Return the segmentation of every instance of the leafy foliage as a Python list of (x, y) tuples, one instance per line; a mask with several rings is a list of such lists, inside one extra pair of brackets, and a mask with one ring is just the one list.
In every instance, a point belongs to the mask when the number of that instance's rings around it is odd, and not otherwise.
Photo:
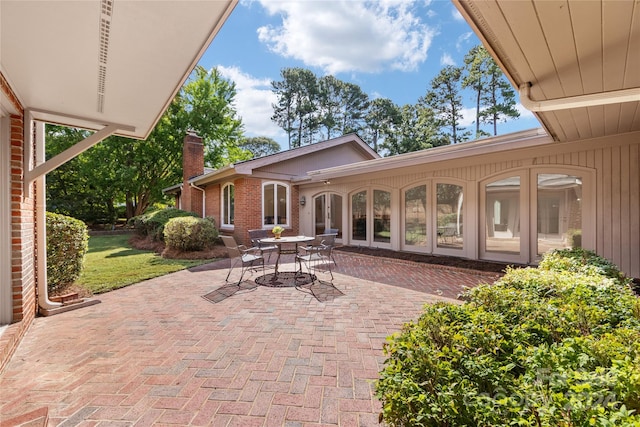
[(213, 245), (218, 236), (218, 232), (213, 218), (198, 218), (186, 216), (188, 217), (179, 217), (171, 218), (166, 224), (164, 228), (164, 240), (168, 248), (175, 249), (182, 251), (197, 251), (207, 249)]
[(79, 277), (83, 267), (84, 259), (88, 249), (88, 232), (87, 227), (82, 221), (63, 215), (47, 212), (46, 217), (47, 243), (47, 284), (49, 293), (53, 293), (71, 284)]
[(406, 325), (401, 332), (389, 338), (385, 350), (388, 358), (376, 386), (378, 396), (383, 403), (383, 417), (389, 424), (397, 426), (484, 426), (507, 425), (530, 426), (637, 426), (640, 421), (640, 319), (640, 302), (627, 285), (627, 281), (615, 267), (592, 252), (572, 250), (555, 252), (545, 257), (539, 268), (509, 269), (504, 277), (492, 285), (482, 285), (466, 293), (464, 305), (441, 303), (427, 307), (418, 321)]
[[(165, 201), (161, 190), (182, 180), (182, 149), (184, 137), (188, 131), (194, 131), (203, 138), (205, 146), (205, 158), (210, 166), (218, 167), (234, 161), (247, 159), (252, 156), (245, 150), (238, 148), (242, 133), (242, 121), (237, 118), (233, 101), (236, 93), (234, 84), (222, 78), (215, 68), (209, 71), (197, 66), (191, 77), (176, 96), (146, 140), (136, 140), (120, 137), (110, 137), (48, 174), (47, 203), (51, 210), (83, 219), (89, 223), (99, 222), (114, 223), (122, 214), (129, 218), (143, 213), (155, 203)], [(89, 131), (47, 125), (47, 157), (51, 158), (90, 135)]]
[(186, 217), (190, 217), (199, 218), (197, 214), (174, 208), (167, 208), (165, 209), (152, 211), (130, 219), (129, 222), (134, 228), (138, 234), (145, 236), (149, 236), (155, 240), (159, 241), (163, 241), (164, 237), (164, 229), (167, 223), (173, 218)]

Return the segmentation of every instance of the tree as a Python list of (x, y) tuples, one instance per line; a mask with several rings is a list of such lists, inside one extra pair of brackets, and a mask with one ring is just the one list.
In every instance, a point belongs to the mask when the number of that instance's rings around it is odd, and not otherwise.
[(404, 105), (400, 110), (400, 117), (399, 124), (387, 137), (381, 147), (387, 150), (387, 155), (394, 155), (411, 152), (434, 147), (434, 146), (443, 145), (442, 141), (438, 136), (438, 121), (435, 116), (433, 110), (424, 104), (419, 103), (415, 105), (411, 104)]
[(384, 140), (400, 123), (401, 115), (399, 107), (387, 98), (377, 98), (369, 103), (369, 108), (365, 117), (365, 138), (367, 138), (374, 151), (379, 152), (379, 142)]
[(462, 81), (462, 88), (470, 88), (474, 91), (475, 95), (476, 118), (475, 122), (476, 126), (475, 137), (478, 138), (488, 134), (480, 129), (480, 125), (482, 121), (482, 100), (487, 89), (488, 71), (489, 64), (492, 59), (484, 47), (479, 45), (472, 48), (465, 56), (464, 61), (466, 74)]
[(342, 102), (342, 95), (344, 84), (345, 83), (331, 75), (321, 77), (318, 81), (319, 95), (319, 100), (318, 104), (320, 124), (325, 128), (327, 139), (331, 139), (333, 135), (333, 131), (338, 129), (338, 124), (341, 120), (340, 118), (342, 114), (341, 108)]
[(497, 136), (497, 123), (500, 121), (506, 121), (510, 118), (518, 118), (520, 115), (515, 107), (516, 103), (515, 92), (496, 63), (492, 60), (488, 68), (488, 89), (483, 100), (486, 106), (481, 115), (481, 120), (486, 123), (493, 125), (493, 134)]
[(344, 83), (342, 90), (342, 97), (341, 101), (342, 117), (341, 130), (343, 135), (344, 134), (361, 131), (364, 127), (366, 114), (369, 104), (369, 99), (367, 94), (363, 92), (361, 88), (357, 85), (352, 83)]
[(266, 137), (251, 137), (247, 138), (240, 142), (239, 147), (240, 148), (251, 152), (253, 158), (257, 158), (266, 156), (272, 154), (278, 153), (281, 148), (278, 142), (270, 138)]
[[(218, 167), (233, 161), (251, 157), (246, 151), (237, 147), (242, 132), (242, 124), (234, 109), (235, 86), (232, 82), (222, 79), (216, 69), (209, 71), (197, 66), (189, 80), (172, 102), (147, 139), (143, 141), (119, 137), (110, 137), (48, 174), (48, 203), (54, 211), (92, 222), (96, 220), (115, 221), (117, 205), (126, 205), (126, 218), (144, 213), (151, 204), (164, 200), (162, 189), (182, 180), (182, 143), (187, 130), (193, 130), (203, 138), (206, 159), (210, 166)], [(47, 126), (47, 156), (51, 157), (88, 136), (90, 132), (55, 126)]]
[(469, 87), (474, 90), (476, 101), (476, 137), (484, 136), (489, 134), (480, 129), (480, 123), (493, 124), (493, 135), (497, 135), (497, 123), (501, 120), (505, 121), (509, 118), (519, 118), (519, 113), (515, 108), (515, 93), (511, 86), (498, 66), (483, 46), (478, 45), (472, 48), (464, 58), (466, 74), (462, 82), (463, 89)]
[(197, 65), (191, 77), (174, 100), (178, 107), (176, 116), (170, 115), (171, 120), (169, 124), (173, 134), (183, 136), (187, 130), (195, 131), (202, 138), (205, 145), (205, 163), (212, 167), (219, 167), (234, 160), (228, 158), (228, 149), (237, 145), (242, 136), (242, 122), (237, 116), (233, 101), (236, 95), (235, 83), (225, 79), (221, 76), (216, 68), (208, 71)]
[[(430, 106), (435, 113), (440, 125), (441, 131), (441, 136), (448, 139), (449, 143), (454, 144), (465, 141), (469, 138), (469, 132), (465, 132), (463, 127), (461, 127), (460, 122), (462, 118), (462, 109), (463, 107), (460, 92), (460, 85), (462, 73), (462, 68), (449, 65), (442, 69), (438, 75), (431, 82), (431, 89), (419, 102), (423, 102)], [(449, 131), (441, 129), (447, 127)]]
[(320, 126), (317, 104), (318, 94), (318, 88), (316, 76), (310, 70), (299, 68), (286, 68), (281, 71), (282, 81), (272, 81), (272, 89), (278, 99), (277, 104), (273, 105), (274, 113), (272, 120), (284, 129), (288, 136), (289, 148), (300, 147), (303, 142), (312, 143), (316, 132)]

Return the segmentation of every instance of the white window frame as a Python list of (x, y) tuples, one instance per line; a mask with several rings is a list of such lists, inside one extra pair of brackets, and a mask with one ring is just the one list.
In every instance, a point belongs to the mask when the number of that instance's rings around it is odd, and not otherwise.
[[(480, 183), (480, 192), (479, 196), (480, 200), (478, 215), (479, 221), (479, 259), (527, 264), (529, 256), (528, 251), (530, 235), (527, 229), (530, 219), (530, 215), (532, 210), (527, 202), (530, 198), (529, 192), (531, 187), (529, 169), (515, 169), (493, 175), (484, 179)], [(487, 185), (500, 180), (516, 176), (520, 178), (519, 198), (520, 226), (520, 246), (518, 254), (486, 250), (486, 189)]]
[[(426, 181), (420, 181), (412, 183), (401, 189), (400, 198), (400, 247), (402, 251), (426, 253), (432, 253), (433, 237), (430, 232), (432, 219), (431, 217), (432, 211), (430, 206), (431, 202), (430, 196), (432, 191), (432, 185), (430, 180)], [(405, 243), (406, 227), (406, 193), (407, 191), (420, 186), (426, 187), (427, 198), (426, 201), (426, 221), (425, 225), (426, 229), (426, 242), (425, 246), (409, 245)]]
[(228, 222), (229, 218), (226, 218), (225, 211), (225, 192), (232, 186), (234, 190), (233, 198), (234, 202), (234, 210), (233, 215), (235, 221), (235, 185), (233, 182), (229, 182), (222, 185), (221, 190), (221, 198), (220, 203), (221, 209), (220, 214), (221, 220), (220, 224), (221, 228), (228, 229), (234, 229), (234, 224)]
[[(431, 202), (431, 210), (430, 227), (432, 239), (432, 253), (436, 254), (460, 257), (466, 257), (470, 256), (467, 252), (471, 242), (470, 236), (471, 232), (470, 222), (472, 217), (476, 218), (476, 213), (471, 211), (472, 207), (471, 205), (476, 205), (470, 199), (470, 194), (469, 187), (464, 180), (448, 179), (433, 179), (431, 187), (431, 195), (428, 197)], [(438, 232), (437, 199), (437, 188), (438, 184), (454, 185), (462, 187), (463, 195), (463, 209), (462, 207), (463, 219), (462, 223), (463, 231), (463, 245), (461, 249), (443, 247), (439, 247), (436, 236)], [(476, 206), (473, 206), (473, 209), (477, 209)]]
[[(262, 183), (261, 212), (262, 212), (261, 219), (263, 228), (274, 227), (272, 226), (278, 225), (282, 226), (286, 228), (291, 228), (291, 209), (290, 186), (286, 183), (278, 181), (267, 181)], [(270, 185), (274, 185), (274, 224), (265, 224), (265, 188)], [(286, 190), (286, 216), (287, 220), (286, 223), (277, 223), (278, 213), (278, 206), (276, 198), (277, 194), (277, 186), (283, 186)]]

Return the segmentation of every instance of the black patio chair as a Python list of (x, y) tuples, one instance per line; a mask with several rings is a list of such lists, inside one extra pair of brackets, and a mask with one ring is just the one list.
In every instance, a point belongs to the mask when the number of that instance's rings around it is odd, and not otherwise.
[(315, 236), (314, 240), (308, 245), (301, 248), (304, 251), (296, 256), (296, 260), (299, 264), (299, 271), (302, 271), (302, 264), (304, 263), (309, 273), (314, 277), (317, 266), (326, 265), (333, 281), (333, 276), (331, 266), (333, 260), (332, 253), (335, 242), (336, 234), (320, 234)]
[(262, 239), (269, 237), (267, 230), (261, 229), (256, 229), (252, 230), (247, 230), (253, 247), (258, 248), (261, 254), (261, 255), (268, 254), (267, 261), (268, 263), (270, 260), (271, 253), (279, 251), (279, 247), (273, 244), (265, 243), (261, 242), (261, 238)]
[(227, 250), (230, 261), (230, 266), (229, 271), (225, 280), (227, 282), (234, 268), (239, 265), (241, 266), (241, 276), (236, 284), (240, 285), (246, 271), (254, 267), (257, 263), (262, 265), (262, 270), (264, 275), (264, 256), (255, 253), (259, 250), (256, 248), (247, 248), (246, 246), (237, 244), (233, 236), (221, 236), (222, 239)]

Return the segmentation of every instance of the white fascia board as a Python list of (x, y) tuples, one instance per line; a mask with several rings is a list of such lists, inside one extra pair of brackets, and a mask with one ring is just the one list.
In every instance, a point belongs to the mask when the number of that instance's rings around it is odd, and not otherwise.
[(191, 178), (188, 182), (193, 185), (200, 186), (208, 184), (228, 178), (231, 176), (238, 175), (238, 171), (235, 169), (235, 165), (230, 165), (215, 171)]
[(312, 181), (321, 181), (326, 179), (377, 172), (384, 170), (397, 169), (409, 167), (419, 164), (426, 164), (467, 157), (493, 153), (507, 150), (511, 150), (553, 143), (551, 137), (541, 128), (537, 128), (520, 132), (508, 134), (482, 140), (432, 148), (404, 154), (360, 162), (348, 165), (312, 171), (308, 173)]

